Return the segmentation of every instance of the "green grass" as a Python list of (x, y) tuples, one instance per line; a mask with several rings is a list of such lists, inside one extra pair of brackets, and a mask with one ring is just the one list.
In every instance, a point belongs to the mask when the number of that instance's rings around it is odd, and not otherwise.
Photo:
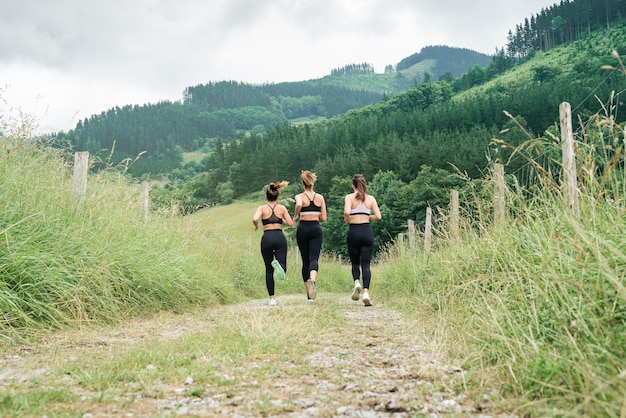
[(184, 152), (183, 155), (182, 165), (184, 166), (186, 164), (190, 162), (193, 162), (197, 164), (200, 164), (204, 158), (205, 158), (210, 154), (202, 150), (196, 150), (194, 151), (188, 152)]
[[(8, 385), (4, 394), (0, 398), (0, 415), (5, 416), (81, 416), (85, 413), (123, 408), (125, 414), (134, 412), (159, 416), (154, 409), (155, 403), (142, 403), (142, 399), (177, 398), (173, 392), (182, 388), (187, 396), (205, 397), (209, 388), (212, 394), (220, 393), (228, 397), (238, 396), (243, 385), (267, 384), (269, 375), (299, 376), (310, 373), (309, 361), (302, 353), (312, 349), (330, 333), (339, 333), (347, 320), (336, 303), (331, 299), (316, 302), (315, 310), (305, 302), (286, 302), (277, 309), (255, 308), (251, 309), (221, 308), (200, 310), (196, 313), (189, 312), (179, 324), (172, 326), (172, 315), (159, 316), (168, 330), (159, 329), (156, 333), (146, 332), (139, 323), (134, 331), (138, 334), (134, 341), (115, 342), (115, 336), (111, 329), (89, 331), (82, 335), (85, 341), (92, 343), (79, 350), (80, 355), (70, 362), (63, 347), (54, 350), (45, 364), (33, 364), (32, 368), (45, 367), (46, 372), (37, 377), (26, 378)], [(255, 410), (276, 408), (260, 399), (255, 401)], [(195, 330), (167, 338), (168, 332), (176, 332), (180, 326)], [(110, 345), (100, 346), (94, 341), (110, 339)], [(303, 314), (306, 314), (307, 326), (303, 326)], [(38, 361), (46, 360), (38, 356)], [(133, 334), (132, 326), (128, 333)]]
[[(454, 95), (453, 100), (462, 101), (469, 95), (482, 95), (487, 94), (491, 91), (512, 90), (535, 83), (533, 68), (540, 66), (558, 68), (560, 72), (559, 78), (564, 77), (575, 71), (574, 64), (583, 61), (591, 68), (599, 68), (606, 63), (606, 58), (610, 56), (612, 51), (622, 47), (626, 41), (625, 29), (626, 25), (622, 23), (617, 23), (608, 31), (599, 31), (582, 40), (556, 47), (545, 52), (540, 51), (530, 60), (517, 66), (492, 80), (468, 90)], [(580, 60), (579, 55), (585, 58)]]
[[(487, 223), (478, 223), (466, 212), (463, 239), (453, 244), (441, 238), (436, 241), (434, 250), (428, 253), (399, 245), (389, 251), (383, 261), (380, 288), (391, 302), (409, 316), (424, 322), (443, 350), (469, 370), (466, 388), (479, 394), (486, 387), (497, 387), (507, 409), (525, 416), (624, 416), (626, 385), (624, 354), (626, 343), (626, 188), (624, 173), (623, 129), (611, 127), (606, 118), (599, 119), (577, 137), (581, 215), (577, 219), (564, 207), (558, 185), (526, 190), (509, 190), (507, 196), (510, 207), (506, 225), (498, 229)], [(616, 159), (622, 162), (616, 166), (607, 163)], [(485, 213), (478, 219), (489, 219), (491, 214)], [(486, 180), (484, 189), (492, 190)], [(551, 184), (546, 177), (542, 185)]]
[[(12, 411), (13, 416), (44, 416), (49, 410), (49, 405), (58, 403), (71, 402), (72, 396), (67, 389), (42, 388), (34, 388), (18, 395), (7, 393), (0, 395), (0, 411)], [(63, 416), (63, 411), (59, 411), (59, 416)]]
[(140, 209), (139, 196), (125, 177), (115, 172), (90, 177), (84, 205), (79, 207), (71, 200), (71, 157), (42, 146), (5, 140), (3, 146), (11, 151), (3, 153), (0, 166), (0, 228), (3, 238), (0, 248), (0, 306), (2, 310), (0, 329), (4, 342), (38, 331), (92, 321), (114, 322), (126, 318), (166, 309), (176, 310), (192, 304), (230, 302), (234, 293), (232, 284), (212, 280), (210, 264), (217, 260), (191, 244), (183, 230), (171, 220), (152, 216), (146, 221)]
[[(562, 203), (561, 192), (553, 179), (546, 178), (535, 188), (507, 190), (507, 223), (499, 229), (490, 225), (489, 196), (476, 205), (477, 196), (465, 196), (467, 207), (481, 207), (481, 213), (465, 213), (461, 240), (451, 243), (438, 234), (430, 253), (399, 244), (381, 253), (380, 265), (375, 266), (372, 293), (425, 327), (425, 334), (455, 363), (464, 365), (466, 380), (453, 388), (478, 399), (486, 391), (500, 395), (499, 408), (525, 416), (576, 416), (623, 417), (626, 413), (626, 378), (624, 356), (626, 339), (626, 185), (624, 170), (624, 129), (599, 116), (576, 136), (581, 196), (581, 217), (574, 218)], [(71, 156), (32, 141), (28, 135), (19, 133), (1, 137), (0, 148), (0, 344), (11, 345), (40, 337), (51, 330), (113, 324), (166, 311), (187, 312), (197, 306), (216, 307), (250, 299), (266, 299), (263, 264), (258, 247), (262, 232), (253, 230), (251, 218), (256, 206), (263, 203), (261, 193), (229, 205), (208, 208), (184, 217), (152, 214), (146, 219), (140, 210), (138, 187), (116, 169), (90, 176), (84, 205), (78, 206), (71, 201)], [(322, 303), (310, 318), (315, 327), (298, 327), (296, 317), (285, 310), (265, 310), (253, 318), (225, 318), (216, 313), (196, 334), (170, 341), (149, 339), (132, 347), (112, 348), (103, 358), (86, 358), (71, 362), (57, 360), (49, 375), (31, 378), (0, 396), (0, 410), (22, 415), (43, 415), (45, 406), (56, 402), (63, 405), (54, 416), (80, 416), (82, 405), (65, 405), (77, 396), (55, 389), (54, 381), (68, 376), (89, 393), (90, 401), (109, 402), (127, 392), (148, 397), (161, 397), (153, 382), (179, 382), (192, 374), (198, 385), (188, 389), (198, 397), (206, 386), (234, 387), (236, 379), (207, 367), (212, 361), (249, 362), (271, 353), (291, 359), (300, 366), (301, 344), (319, 340), (342, 325), (336, 306)], [(351, 287), (349, 267), (327, 253), (322, 257), (318, 285), (320, 292), (347, 293)], [(287, 230), (290, 248), (286, 281), (277, 284), (277, 295), (305, 294), (292, 231)], [(271, 361), (258, 366), (260, 375), (275, 372)], [(538, 139), (546, 148), (554, 145), (552, 139)], [(487, 179), (483, 189), (491, 190)]]
[[(71, 156), (15, 138), (3, 138), (6, 151), (2, 154), (0, 169), (0, 228), (3, 238), (0, 248), (0, 305), (2, 312), (0, 327), (1, 343), (9, 344), (47, 330), (96, 321), (111, 323), (164, 310), (178, 310), (193, 305), (213, 305), (266, 297), (264, 269), (259, 247), (262, 231), (254, 231), (251, 217), (262, 199), (241, 201), (231, 205), (214, 207), (180, 218), (151, 213), (146, 220), (140, 206), (140, 187), (115, 170), (90, 176), (84, 205), (80, 208), (71, 201)], [(301, 263), (291, 232), (287, 231), (290, 241), (287, 280), (277, 287), (278, 294), (305, 293), (300, 275)], [(320, 287), (327, 290), (338, 289), (341, 277), (348, 277), (342, 265), (320, 271)]]

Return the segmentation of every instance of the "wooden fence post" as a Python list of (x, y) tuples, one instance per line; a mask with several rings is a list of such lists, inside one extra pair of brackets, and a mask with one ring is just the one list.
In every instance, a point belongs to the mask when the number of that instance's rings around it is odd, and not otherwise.
[(429, 252), (431, 248), (432, 232), (432, 210), (429, 206), (426, 209), (426, 218), (424, 238), (424, 248), (425, 252)]
[(559, 107), (562, 146), (563, 168), (565, 179), (565, 184), (560, 185), (564, 190), (565, 205), (571, 210), (574, 217), (578, 219), (580, 215), (580, 211), (578, 195), (577, 178), (577, 174), (572, 127), (572, 121), (571, 108), (569, 102), (563, 102)]
[(415, 246), (415, 234), (416, 236), (415, 224), (414, 220), (408, 220), (408, 228), (409, 246), (411, 250), (414, 250)]
[(504, 222), (505, 214), (505, 194), (504, 171), (503, 165), (499, 163), (494, 163), (494, 222), (495, 226), (500, 226)]
[(459, 201), (459, 194), (457, 190), (451, 190), (450, 195), (451, 202), (450, 203), (450, 222), (449, 226), (450, 232), (450, 236), (452, 240), (457, 240), (459, 237), (459, 224), (460, 220)]
[(141, 184), (141, 190), (142, 188), (141, 197), (141, 208), (144, 215), (144, 217), (146, 221), (148, 220), (149, 210), (149, 193), (151, 188), (149, 182), (144, 180)]
[(89, 152), (85, 151), (81, 152), (75, 152), (71, 195), (72, 201), (74, 204), (79, 206), (83, 204), (86, 195), (87, 181), (88, 168), (89, 156)]
[(404, 257), (405, 253), (405, 233), (399, 233), (396, 238), (398, 253), (399, 256)]

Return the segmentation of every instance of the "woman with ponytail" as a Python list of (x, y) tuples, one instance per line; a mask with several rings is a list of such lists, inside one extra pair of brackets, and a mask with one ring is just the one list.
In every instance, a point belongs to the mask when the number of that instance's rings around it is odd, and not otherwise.
[(274, 278), (281, 280), (285, 280), (285, 273), (287, 269), (287, 241), (282, 229), (283, 222), (289, 226), (293, 226), (294, 222), (290, 216), (285, 206), (277, 203), (278, 198), (281, 190), (288, 185), (288, 182), (282, 181), (283, 182), (271, 183), (266, 191), (266, 204), (259, 206), (255, 212), (252, 220), (255, 232), (258, 228), (259, 220), (261, 220), (263, 227), (263, 235), (261, 241), (261, 252), (265, 266), (265, 274), (266, 284), (269, 295), (269, 305), (274, 307), (277, 303), (275, 296), (275, 283)]
[(365, 177), (361, 174), (355, 174), (352, 179), (352, 185), (353, 193), (346, 195), (344, 205), (344, 219), (349, 225), (347, 240), (348, 252), (352, 267), (352, 275), (354, 282), (354, 286), (351, 298), (357, 302), (363, 292), (362, 300), (365, 306), (372, 306), (369, 294), (371, 275), (370, 265), (374, 250), (374, 235), (369, 221), (378, 220), (382, 218), (376, 199), (368, 193)]
[(325, 200), (321, 194), (314, 192), (314, 184), (317, 179), (317, 175), (307, 170), (301, 171), (301, 181), (304, 191), (295, 196), (294, 222), (300, 216), (300, 221), (296, 233), (296, 237), (302, 260), (302, 277), (307, 294), (307, 300), (312, 301), (316, 299), (317, 294), (316, 283), (319, 267), (319, 260), (323, 238), (322, 228), (319, 221), (327, 221), (327, 214)]

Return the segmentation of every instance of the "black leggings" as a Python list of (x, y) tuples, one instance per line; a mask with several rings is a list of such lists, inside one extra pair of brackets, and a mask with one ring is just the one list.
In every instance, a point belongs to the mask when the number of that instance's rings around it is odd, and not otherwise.
[(373, 231), (369, 223), (363, 224), (350, 224), (347, 236), (347, 241), (348, 251), (352, 267), (352, 276), (354, 280), (359, 279), (362, 273), (362, 284), (363, 288), (369, 288), (371, 277), (370, 265), (374, 249), (374, 236)]
[(322, 229), (319, 221), (300, 221), (297, 231), (296, 236), (298, 246), (301, 253), (302, 261), (302, 278), (305, 283), (310, 277), (310, 271), (319, 271), (319, 264), (318, 262), (321, 250), (323, 235)]
[(282, 229), (271, 230), (264, 231), (261, 241), (261, 252), (265, 266), (265, 276), (267, 289), (270, 296), (274, 295), (274, 289), (275, 285), (273, 275), (273, 268), (270, 263), (276, 258), (286, 273), (287, 269), (287, 241)]

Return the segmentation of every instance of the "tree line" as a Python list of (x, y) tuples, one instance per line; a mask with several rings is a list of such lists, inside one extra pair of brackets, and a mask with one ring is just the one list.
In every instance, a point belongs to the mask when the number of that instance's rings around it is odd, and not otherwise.
[[(343, 77), (329, 76), (321, 79), (296, 82), (254, 84), (232, 81), (212, 82), (186, 87), (181, 101), (164, 101), (154, 104), (118, 106), (80, 121), (73, 130), (53, 134), (58, 146), (89, 151), (96, 159), (95, 169), (118, 164), (123, 161), (135, 161), (129, 166), (124, 166), (129, 174), (136, 176), (166, 174), (179, 178), (182, 171), (185, 178), (202, 167), (182, 166), (184, 152), (199, 150), (210, 153), (218, 140), (224, 143), (252, 134), (262, 135), (266, 130), (283, 123), (300, 119), (312, 120), (337, 117), (351, 110), (375, 103), (392, 94), (405, 91), (417, 82), (401, 76), (374, 75), (370, 63), (348, 65), (341, 69)], [(446, 48), (446, 52), (438, 58), (443, 67), (447, 61), (459, 61), (455, 53), (462, 53), (456, 48)], [(358, 77), (366, 72), (369, 77), (364, 79)], [(432, 47), (430, 51), (443, 47)]]
[[(300, 170), (309, 169), (319, 174), (316, 190), (338, 199), (349, 190), (349, 180), (353, 174), (360, 173), (373, 180), (372, 189), (378, 190), (385, 205), (386, 220), (377, 226), (381, 245), (405, 229), (408, 218), (422, 223), (426, 207), (446, 207), (450, 187), (458, 184), (460, 174), (467, 179), (482, 178), (492, 161), (506, 162), (507, 172), (517, 174), (522, 181), (533, 181), (524, 173), (528, 171), (527, 161), (512, 152), (515, 147), (553, 127), (558, 120), (558, 105), (564, 101), (577, 104), (575, 114), (584, 120), (598, 111), (598, 100), (588, 100), (591, 91), (597, 97), (608, 98), (613, 91), (623, 90), (623, 77), (601, 70), (602, 61), (607, 62), (609, 54), (598, 57), (584, 42), (573, 46), (567, 52), (571, 71), (565, 69), (546, 76), (545, 66), (534, 66), (527, 82), (516, 85), (496, 87), (482, 94), (457, 95), (452, 84), (442, 80), (418, 85), (407, 92), (373, 105), (349, 112), (339, 118), (311, 124), (298, 125), (282, 124), (262, 135), (251, 136), (228, 144), (220, 144), (208, 160), (208, 170), (201, 187), (209, 200), (223, 202), (244, 196), (254, 190), (260, 190), (271, 181), (286, 179), (298, 186)], [(325, 229), (327, 249), (340, 252), (342, 243), (333, 239), (341, 223), (328, 222)], [(493, 138), (501, 138), (509, 144), (508, 149), (493, 145)], [(616, 31), (616, 40), (624, 41), (623, 31)], [(537, 160), (549, 162), (549, 156), (537, 156)], [(515, 117), (515, 121), (505, 114), (505, 110)]]
[[(489, 65), (492, 60), (492, 56), (483, 54), (466, 48), (453, 48), (443, 45), (436, 46), (427, 46), (421, 49), (419, 53), (413, 54), (401, 60), (396, 66), (396, 71), (405, 70), (422, 61), (430, 59), (437, 60), (438, 64), (435, 70), (431, 75), (434, 80), (449, 72), (452, 78), (457, 78), (468, 71), (471, 68), (475, 66), (483, 68)], [(453, 56), (455, 59), (448, 59)]]
[[(457, 79), (448, 75), (416, 85), (406, 92), (345, 113), (339, 117), (315, 123), (291, 124), (288, 119), (316, 108), (325, 108), (327, 102), (313, 93), (324, 91), (321, 87), (292, 83), (258, 86), (243, 85), (227, 90), (228, 83), (211, 83), (205, 87), (224, 91), (210, 112), (202, 102), (204, 90), (196, 86), (187, 92), (184, 103), (164, 103), (160, 118), (146, 116), (149, 125), (173, 117), (171, 123), (181, 123), (180, 131), (188, 138), (186, 143), (173, 135), (163, 138), (156, 131), (144, 136), (147, 141), (163, 145), (158, 162), (183, 158), (180, 147), (206, 145), (208, 139), (196, 128), (201, 121), (208, 122), (221, 112), (219, 135), (211, 141), (213, 153), (203, 162), (203, 174), (175, 189), (154, 192), (169, 202), (172, 197), (179, 197), (191, 206), (208, 201), (226, 203), (261, 188), (270, 181), (286, 179), (297, 185), (300, 171), (305, 168), (316, 172), (320, 178), (317, 186), (320, 192), (332, 195), (334, 187), (359, 172), (376, 183), (385, 183), (384, 192), (395, 190), (391, 195), (421, 196), (419, 206), (412, 206), (400, 196), (396, 207), (389, 198), (386, 220), (380, 227), (382, 240), (390, 240), (405, 227), (408, 214), (419, 222), (425, 208), (447, 204), (447, 186), (454, 184), (457, 172), (470, 179), (481, 177), (494, 159), (507, 163), (507, 172), (518, 173), (524, 170), (525, 160), (505, 149), (493, 146), (492, 139), (501, 136), (514, 147), (528, 139), (526, 133), (516, 128), (518, 123), (532, 136), (551, 128), (558, 119), (558, 105), (563, 101), (577, 104), (575, 113), (583, 119), (597, 111), (598, 103), (589, 97), (608, 98), (612, 91), (623, 91), (623, 78), (614, 77), (600, 68), (606, 63), (612, 45), (624, 45), (624, 24), (613, 23), (611, 32), (600, 31), (572, 44), (566, 49), (567, 59), (558, 66), (545, 61), (526, 67), (531, 76), (523, 76), (524, 83), (496, 84), (480, 93), (458, 94), (519, 66), (521, 62), (500, 49), (486, 68), (475, 66)], [(113, 109), (78, 125), (72, 140), (74, 144), (105, 147), (93, 138), (114, 137), (124, 123), (132, 124), (133, 118), (118, 118), (126, 112), (149, 113), (146, 105)], [(260, 106), (236, 107), (238, 98), (261, 87), (270, 95), (270, 109)], [(134, 127), (138, 139), (146, 128), (142, 122)], [(242, 135), (237, 126), (247, 126), (247, 135)], [(273, 118), (267, 127), (261, 124), (264, 118)], [(515, 116), (517, 121), (513, 123), (503, 110)], [(414, 182), (418, 178), (428, 179), (428, 184)], [(281, 118), (272, 111), (273, 107), (279, 107)], [(137, 165), (150, 161), (142, 156)], [(141, 153), (141, 144), (132, 150)], [(90, 128), (102, 132), (90, 134)]]
[(331, 118), (342, 114), (349, 110), (380, 101), (381, 94), (369, 91), (358, 91), (335, 86), (308, 86), (302, 83), (288, 83), (259, 85), (225, 81), (189, 87), (185, 90), (182, 102), (163, 101), (155, 104), (135, 105), (116, 107), (78, 122), (74, 130), (54, 134), (56, 146), (85, 150), (99, 157), (95, 169), (129, 159), (135, 159), (140, 153), (144, 155), (127, 169), (130, 174), (140, 176), (145, 173), (166, 173), (181, 168), (183, 151), (195, 150), (217, 138), (227, 143), (247, 132), (260, 134), (273, 127), (286, 121), (304, 117)]
[(340, 76), (358, 74), (375, 74), (375, 70), (372, 64), (366, 63), (362, 63), (360, 64), (351, 64), (338, 68), (331, 70), (331, 76)]
[(560, 4), (555, 4), (547, 8), (542, 9), (540, 13), (525, 19), (523, 23), (516, 25), (515, 30), (509, 31), (506, 48), (508, 56), (521, 60), (526, 59), (537, 51), (545, 51), (568, 42), (581, 39), (585, 35), (600, 27), (610, 28), (612, 23), (621, 21), (626, 15), (626, 3), (622, 0), (561, 0)]

